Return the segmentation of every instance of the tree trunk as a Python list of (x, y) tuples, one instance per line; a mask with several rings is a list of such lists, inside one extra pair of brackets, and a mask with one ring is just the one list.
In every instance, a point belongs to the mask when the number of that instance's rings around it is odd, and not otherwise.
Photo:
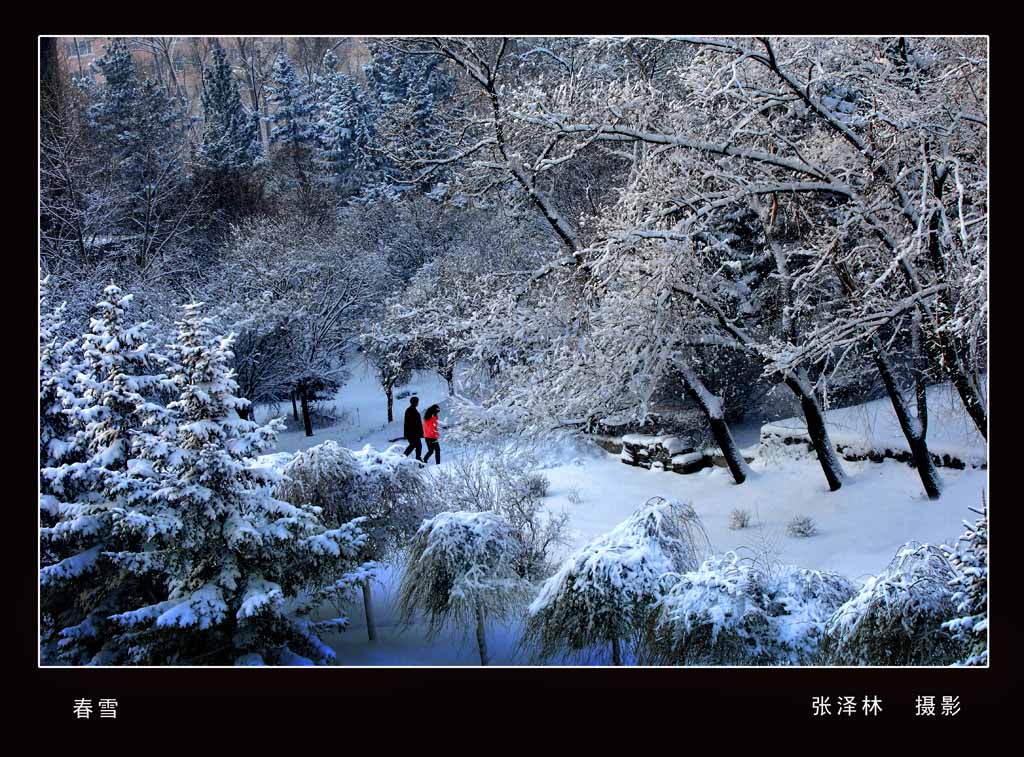
[[(949, 332), (939, 330), (936, 322), (936, 332), (944, 358), (945, 367), (949, 374), (968, 413), (974, 422), (981, 436), (987, 441), (987, 409), (977, 386), (969, 374), (961, 355), (961, 351), (954, 338)], [(946, 256), (950, 253), (941, 242), (944, 223), (940, 212), (936, 209), (929, 219), (929, 239), (928, 250), (933, 264), (942, 278), (946, 277)], [(932, 193), (937, 203), (941, 204), (944, 184), (948, 173), (938, 174), (933, 167), (932, 176)], [(944, 310), (947, 318), (956, 311), (950, 290), (944, 290), (940, 296), (940, 309)]]
[(376, 637), (376, 629), (375, 618), (373, 610), (371, 590), (370, 582), (369, 578), (364, 578), (362, 584), (362, 591), (364, 604), (364, 608), (367, 624), (368, 641), (374, 641)]
[(489, 657), (486, 642), (484, 620), (484, 613), (481, 605), (477, 605), (476, 613), (477, 619), (476, 633), (481, 664), (483, 666), (489, 665)]
[(919, 312), (914, 312), (912, 324), (912, 335), (913, 369), (917, 410), (917, 416), (921, 429), (921, 434), (923, 438), (927, 439), (928, 421), (927, 392), (928, 364), (928, 356), (925, 348)]
[(616, 638), (611, 639), (612, 655), (613, 666), (622, 666), (621, 652), (620, 645), (620, 640)]
[(907, 440), (914, 459), (914, 463), (929, 498), (936, 499), (940, 498), (942, 484), (927, 446), (924, 429), (918, 418), (912, 417), (898, 385), (890, 362), (876, 338), (873, 343), (876, 364), (890, 398), (904, 435)]
[(243, 420), (252, 420), (252, 405), (247, 405), (247, 406), (239, 408), (236, 411), (239, 417)]
[(293, 419), (298, 421), (298, 410), (296, 400), (296, 395), (293, 391), (291, 395), (291, 400), (293, 411)]
[(987, 441), (987, 409), (978, 389), (966, 371), (958, 352), (949, 335), (944, 333), (942, 337), (944, 350), (946, 354), (946, 366), (965, 408), (975, 424), (982, 437)]
[(300, 393), (300, 397), (305, 434), (308, 437), (313, 436), (313, 431), (309, 409), (308, 394), (304, 388)]
[(387, 400), (387, 420), (389, 424), (394, 421), (393, 412), (393, 408), (394, 400), (392, 387), (388, 387), (385, 391)]
[(822, 411), (802, 371), (798, 375), (786, 377), (785, 383), (799, 399), (806, 422), (810, 438), (831, 491), (835, 491), (841, 488), (845, 474), (830, 440)]
[(721, 399), (713, 395), (700, 380), (689, 365), (677, 363), (686, 391), (702, 410), (736, 484), (742, 484), (746, 479), (750, 471), (732, 436), (729, 426), (724, 419)]

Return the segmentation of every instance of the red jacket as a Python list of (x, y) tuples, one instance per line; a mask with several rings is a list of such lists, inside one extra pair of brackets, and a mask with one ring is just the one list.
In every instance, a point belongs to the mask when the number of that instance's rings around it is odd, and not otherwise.
[(431, 418), (423, 421), (424, 436), (429, 439), (439, 439), (438, 424), (439, 416), (434, 416)]

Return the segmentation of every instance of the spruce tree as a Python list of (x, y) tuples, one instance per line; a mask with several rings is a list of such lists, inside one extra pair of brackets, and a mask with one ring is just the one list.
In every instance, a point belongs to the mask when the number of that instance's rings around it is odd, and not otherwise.
[(260, 161), (259, 118), (258, 113), (247, 113), (242, 103), (238, 88), (225, 52), (218, 42), (214, 41), (211, 48), (212, 62), (203, 71), (204, 88), (202, 98), (204, 114), (204, 128), (201, 142), (197, 152), (197, 164), (200, 169), (218, 173), (243, 171), (254, 167)]
[(237, 387), (229, 366), (231, 337), (215, 337), (198, 304), (187, 305), (171, 353), (177, 367), (178, 398), (167, 406), (174, 420), (147, 440), (135, 473), (150, 482), (155, 475), (160, 485), (149, 484), (147, 496), (125, 518), (124, 527), (148, 538), (149, 549), (118, 556), (123, 564), (159, 573), (165, 592), (155, 600), (112, 618), (122, 630), (115, 642), (127, 662), (176, 664), (261, 663), (283, 664), (328, 662), (335, 654), (319, 640), (319, 632), (347, 625), (344, 617), (317, 623), (308, 616), (328, 598), (345, 598), (368, 574), (356, 557), (366, 538), (355, 521), (328, 531), (317, 508), (309, 505), (294, 506), (272, 497), (273, 474), (254, 465), (252, 457), (268, 449), (274, 442), (279, 425), (259, 426), (237, 414), (248, 402), (235, 394)]
[[(371, 61), (363, 68), (376, 100), (374, 119), (377, 131), (388, 141), (388, 149), (397, 160), (390, 160), (385, 167), (390, 182), (406, 178), (412, 161), (432, 158), (445, 151), (446, 130), (440, 115), (441, 105), (454, 94), (454, 80), (447, 71), (439, 56), (410, 54), (396, 49), (390, 43), (382, 41), (370, 41)], [(432, 173), (429, 184), (444, 180), (446, 171), (439, 169)]]
[(337, 58), (328, 50), (323, 63), (325, 74), (316, 80), (316, 103), (313, 125), (315, 129), (317, 148), (316, 157), (321, 174), (336, 191), (344, 193), (357, 191), (360, 185), (370, 180), (377, 163), (373, 148), (373, 106), (366, 91), (353, 77), (336, 71)]
[(109, 556), (136, 546), (131, 534), (120, 528), (120, 501), (126, 493), (124, 475), (129, 465), (132, 433), (152, 411), (153, 399), (164, 377), (158, 372), (163, 360), (146, 341), (147, 324), (128, 325), (124, 316), (132, 298), (113, 284), (104, 289), (105, 299), (96, 305), (100, 315), (92, 319), (90, 332), (82, 337), (82, 368), (63, 400), (72, 424), (72, 431), (59, 459), (41, 469), (43, 491), (51, 492), (48, 504), (51, 524), (40, 529), (44, 563), (40, 573), (43, 642), (67, 662), (109, 661), (107, 620), (110, 613), (123, 609), (149, 590), (140, 582), (121, 574), (121, 567)]
[[(79, 368), (74, 354), (75, 340), (66, 338), (64, 331), (64, 317), (67, 307), (65, 302), (54, 308), (50, 305), (49, 277), (41, 279), (39, 286), (39, 368), (40, 468), (51, 467), (62, 461), (68, 449), (73, 424), (66, 409), (72, 398), (73, 377)], [(41, 484), (45, 494), (49, 488), (48, 479), (42, 479)]]
[(115, 38), (95, 65), (104, 75), (105, 81), (95, 88), (94, 102), (89, 109), (89, 122), (96, 135), (96, 165), (104, 186), (113, 188), (113, 194), (106, 198), (112, 214), (113, 249), (132, 254), (137, 264), (144, 265), (168, 238), (180, 233), (179, 217), (188, 214), (188, 178), (184, 169), (185, 122), (183, 104), (150, 79), (139, 81), (138, 71), (125, 39)]
[(965, 522), (966, 531), (955, 546), (946, 550), (956, 575), (950, 582), (953, 592), (953, 599), (958, 617), (944, 623), (943, 628), (965, 645), (966, 657), (961, 664), (971, 666), (983, 666), (988, 664), (988, 530), (987, 503), (981, 511), (970, 508), (980, 516), (973, 527)]
[(295, 150), (304, 149), (313, 142), (314, 130), (310, 122), (313, 112), (312, 94), (309, 87), (300, 82), (299, 78), (287, 55), (282, 51), (277, 57), (271, 72), (271, 83), (268, 89), (268, 98), (274, 107), (273, 112), (267, 117), (271, 125), (270, 142)]

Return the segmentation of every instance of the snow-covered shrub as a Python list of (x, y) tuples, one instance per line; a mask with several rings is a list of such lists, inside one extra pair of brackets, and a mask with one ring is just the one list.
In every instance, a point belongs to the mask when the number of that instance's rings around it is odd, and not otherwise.
[(420, 466), (413, 459), (403, 456), (393, 449), (377, 450), (368, 445), (361, 450), (351, 451), (330, 440), (296, 453), (282, 471), (282, 479), (275, 486), (274, 495), (293, 504), (310, 503), (322, 508), (325, 521), (331, 525), (343, 523), (357, 517), (366, 517), (361, 527), (367, 535), (366, 554), (375, 561), (391, 557), (419, 527), (425, 517), (433, 513)]
[(787, 523), (786, 530), (787, 534), (792, 537), (811, 537), (817, 533), (817, 527), (812, 517), (805, 515), (796, 515)]
[(545, 659), (565, 655), (587, 656), (599, 649), (611, 648), (613, 663), (622, 664), (622, 643), (633, 646), (646, 622), (653, 605), (674, 581), (676, 575), (696, 567), (708, 543), (702, 524), (691, 506), (677, 501), (654, 497), (610, 532), (590, 542), (570, 556), (557, 573), (546, 581), (537, 597), (530, 606), (524, 633), (524, 644), (533, 647), (538, 658)]
[(425, 521), (415, 535), (406, 553), (406, 564), (399, 591), (399, 602), (404, 623), (411, 623), (419, 611), (427, 616), (429, 634), (434, 635), (448, 624), (466, 630), (475, 626), (481, 664), (489, 664), (484, 630), (486, 619), (506, 619), (519, 607), (526, 596), (527, 584), (518, 573), (517, 565), (522, 547), (510, 525), (496, 512), (441, 512)]
[[(283, 471), (282, 479), (274, 486), (275, 496), (296, 506), (307, 503), (320, 507), (326, 524), (330, 527), (337, 527), (356, 518), (362, 518), (361, 527), (367, 538), (361, 552), (363, 559), (377, 562), (392, 558), (416, 532), (423, 520), (434, 512), (435, 500), (427, 495), (420, 465), (413, 459), (403, 456), (393, 449), (377, 450), (368, 445), (355, 453), (331, 440), (296, 453)], [(370, 583), (367, 578), (362, 587), (369, 636), (372, 641), (376, 636)]]
[(736, 530), (747, 528), (750, 524), (751, 520), (751, 515), (749, 511), (742, 508), (736, 508), (730, 512), (728, 527), (731, 529)]
[(582, 504), (583, 500), (582, 492), (579, 487), (569, 487), (566, 497), (569, 503), (575, 506)]
[(965, 646), (965, 658), (959, 662), (963, 665), (988, 665), (988, 530), (987, 505), (983, 503), (983, 509), (979, 511), (970, 508), (979, 515), (973, 527), (964, 521), (966, 530), (954, 547), (943, 547), (955, 572), (955, 576), (950, 583), (953, 593), (952, 600), (955, 606), (955, 616), (941, 626)]
[(645, 635), (641, 658), (647, 663), (663, 665), (785, 665), (806, 664), (813, 661), (826, 623), (836, 608), (853, 595), (854, 587), (839, 574), (804, 569), (793, 566), (780, 566), (768, 572), (758, 561), (739, 558), (734, 551), (707, 559), (697, 570), (683, 574), (658, 603)]
[(440, 467), (431, 479), (432, 495), (442, 510), (489, 511), (500, 514), (510, 525), (522, 548), (516, 562), (520, 576), (530, 581), (542, 580), (553, 572), (550, 553), (556, 545), (565, 543), (568, 513), (554, 515), (545, 509), (542, 501), (549, 487), (547, 478), (531, 469), (528, 460), (519, 455), (493, 451), (458, 456), (445, 466)]
[(826, 625), (821, 660), (825, 664), (854, 665), (941, 665), (953, 662), (961, 648), (941, 624), (956, 613), (950, 586), (954, 573), (941, 549), (932, 545), (909, 542), (901, 547), (884, 572), (868, 580), (856, 595), (836, 610)]

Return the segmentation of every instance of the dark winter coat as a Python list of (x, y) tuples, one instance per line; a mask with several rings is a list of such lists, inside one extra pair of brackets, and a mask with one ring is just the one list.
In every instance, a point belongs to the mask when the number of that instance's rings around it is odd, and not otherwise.
[(416, 408), (409, 406), (405, 412), (404, 423), (404, 438), (410, 440), (423, 438), (423, 428), (421, 416)]

